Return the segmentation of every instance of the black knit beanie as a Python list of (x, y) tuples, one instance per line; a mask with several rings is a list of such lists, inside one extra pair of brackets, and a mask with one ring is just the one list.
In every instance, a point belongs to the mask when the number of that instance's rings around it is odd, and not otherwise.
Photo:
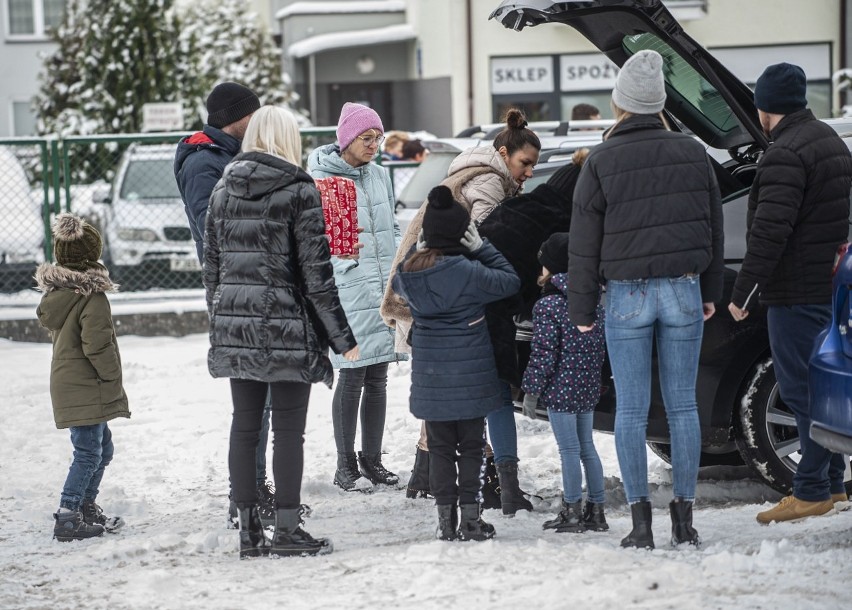
[(258, 97), (251, 89), (234, 82), (223, 82), (216, 86), (209, 95), (206, 101), (206, 106), (208, 113), (207, 124), (219, 129), (236, 122), (246, 116), (251, 114), (260, 108), (260, 102)]
[(460, 244), (460, 240), (464, 235), (470, 223), (470, 214), (461, 204), (454, 200), (450, 188), (440, 185), (431, 190), (428, 195), (427, 207), (424, 213), (422, 228), (427, 248), (439, 249), (446, 254), (457, 254), (466, 252), (466, 248)]
[(780, 63), (768, 66), (757, 80), (754, 91), (754, 100), (757, 108), (767, 113), (785, 115), (802, 110), (807, 107), (806, 90), (806, 76), (801, 67), (787, 63)]
[(568, 270), (568, 243), (569, 232), (553, 233), (542, 245), (538, 255), (539, 262), (553, 274), (564, 273)]

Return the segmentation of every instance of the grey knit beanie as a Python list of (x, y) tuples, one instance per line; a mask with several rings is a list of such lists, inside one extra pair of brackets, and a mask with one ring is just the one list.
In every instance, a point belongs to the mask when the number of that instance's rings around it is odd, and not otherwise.
[(663, 110), (666, 98), (665, 86), (662, 69), (663, 61), (661, 55), (655, 51), (649, 50), (642, 50), (629, 58), (622, 67), (617, 77), (615, 86), (612, 93), (612, 100), (615, 105), (625, 111), (635, 114), (656, 114)]

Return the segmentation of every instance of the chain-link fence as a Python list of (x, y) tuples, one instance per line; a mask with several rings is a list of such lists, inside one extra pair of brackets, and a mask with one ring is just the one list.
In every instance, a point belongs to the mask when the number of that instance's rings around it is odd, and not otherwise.
[[(194, 243), (174, 176), (173, 166), (177, 142), (185, 133), (110, 135), (62, 139), (20, 138), (0, 140), (0, 291), (7, 300), (26, 295), (34, 283), (32, 277), (37, 264), (52, 259), (50, 221), (61, 211), (71, 211), (83, 217), (102, 233), (104, 241), (103, 261), (123, 292), (145, 290), (201, 287), (201, 272)], [(306, 154), (317, 146), (335, 141), (335, 128), (310, 128), (301, 130)], [(409, 177), (416, 164), (395, 163), (387, 167), (398, 185)]]

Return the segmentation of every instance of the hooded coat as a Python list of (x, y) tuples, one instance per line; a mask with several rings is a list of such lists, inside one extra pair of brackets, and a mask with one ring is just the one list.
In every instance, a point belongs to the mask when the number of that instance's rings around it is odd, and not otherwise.
[(503, 405), (502, 389), (496, 370), (493, 352), (485, 320), (485, 304), (516, 293), (520, 282), (507, 260), (485, 240), (482, 247), (468, 257), (463, 255), (444, 256), (431, 268), (413, 272), (405, 272), (401, 265), (393, 279), (394, 290), (408, 301), (414, 320), (411, 337), (413, 357), (412, 361), (410, 411), (416, 418), (428, 421), (456, 421), (481, 417)]
[(394, 212), (395, 201), (391, 182), (386, 170), (372, 163), (355, 168), (342, 159), (336, 144), (316, 148), (308, 158), (308, 169), (314, 178), (338, 176), (354, 180), (356, 188), (358, 225), (363, 230), (358, 239), (363, 245), (357, 260), (333, 258), (334, 276), (342, 304), (359, 346), (360, 359), (351, 363), (340, 357), (331, 357), (334, 368), (353, 368), (407, 359), (405, 354), (397, 353), (394, 338), (394, 330), (386, 325), (378, 312), (391, 272), (391, 265), (401, 238), (400, 231)]
[(51, 364), (50, 391), (56, 428), (99, 424), (120, 417), (130, 417), (127, 397), (123, 388), (121, 361), (109, 305), (106, 293), (115, 291), (116, 287), (111, 281), (106, 270), (101, 267), (78, 271), (49, 263), (38, 266), (35, 277), (39, 289), (44, 293), (37, 309), (37, 314), (40, 324), (50, 331), (53, 347)]
[(521, 375), (515, 341), (516, 330), (515, 315), (528, 320), (532, 315), (532, 308), (540, 294), (540, 287), (537, 282), (541, 269), (537, 256), (542, 243), (555, 232), (568, 232), (570, 228), (573, 191), (581, 166), (572, 165), (566, 168), (558, 189), (548, 183), (541, 184), (531, 192), (518, 195), (506, 200), (489, 214), (479, 226), (480, 235), (488, 239), (505, 257), (512, 266), (520, 279), (520, 291), (508, 298), (489, 304), (486, 309), (487, 322), (493, 346), (500, 379), (515, 387), (520, 387)]
[(226, 166), (240, 150), (241, 144), (239, 140), (217, 128), (205, 125), (202, 131), (183, 138), (178, 144), (175, 158), (174, 169), (176, 181), (183, 201), (191, 233), (196, 246), (199, 262), (203, 262), (205, 219), (213, 189), (221, 177)]
[(524, 374), (522, 388), (525, 393), (539, 396), (539, 405), (557, 412), (586, 413), (593, 411), (600, 399), (602, 369), (605, 356), (605, 313), (602, 305), (598, 304), (596, 310), (597, 320), (591, 331), (584, 333), (580, 332), (568, 317), (568, 274), (562, 273), (553, 276), (545, 287), (544, 294), (535, 305), (533, 316), (533, 336), (530, 359)]
[(206, 221), (206, 244), (203, 276), (210, 319), (210, 344), (208, 366), (212, 377), (226, 377), (270, 382), (283, 381), (310, 383), (321, 381), (331, 388), (333, 373), (327, 354), (329, 346), (335, 353), (344, 353), (357, 345), (337, 295), (319, 194), (310, 176), (298, 167), (280, 158), (262, 153), (240, 153), (228, 167), (213, 193)]

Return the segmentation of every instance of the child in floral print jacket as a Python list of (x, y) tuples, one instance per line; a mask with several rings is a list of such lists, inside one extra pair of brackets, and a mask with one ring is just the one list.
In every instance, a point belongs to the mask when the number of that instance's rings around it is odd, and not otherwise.
[[(563, 532), (604, 531), (608, 529), (604, 514), (604, 480), (601, 462), (594, 445), (592, 431), (594, 409), (600, 397), (602, 368), (605, 355), (604, 308), (598, 303), (597, 319), (591, 331), (582, 334), (568, 318), (568, 233), (556, 233), (543, 243), (538, 258), (543, 267), (539, 282), (543, 287), (543, 293), (533, 310), (533, 337), (530, 360), (523, 377), (524, 412), (533, 412), (538, 404), (546, 408), (559, 449), (562, 467), (563, 493), (562, 509), (555, 519), (545, 522), (543, 528)], [(583, 506), (581, 462), (586, 475), (587, 501)]]

